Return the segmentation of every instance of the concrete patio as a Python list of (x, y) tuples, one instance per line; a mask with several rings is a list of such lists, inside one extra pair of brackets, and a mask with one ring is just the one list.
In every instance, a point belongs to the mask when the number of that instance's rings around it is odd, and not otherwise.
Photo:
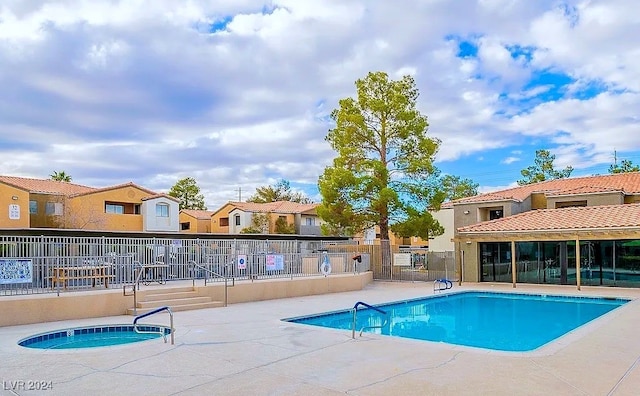
[[(640, 300), (635, 300), (604, 316), (533, 352), (523, 353), (498, 352), (443, 344), (367, 334), (351, 340), (351, 332), (282, 322), (282, 318), (347, 308), (359, 300), (374, 304), (434, 294), (430, 283), (396, 283), (374, 282), (361, 291), (235, 304), (227, 307), (175, 313), (175, 346), (156, 340), (136, 344), (81, 350), (35, 350), (17, 346), (18, 340), (36, 333), (70, 327), (132, 322), (131, 315), (7, 327), (0, 328), (0, 394), (107, 395), (390, 395), (637, 395), (640, 388)], [(584, 287), (578, 292), (575, 287), (520, 285), (514, 291), (509, 284), (468, 284), (452, 290), (457, 291), (474, 289), (513, 292), (542, 292), (551, 294), (607, 296), (639, 298), (640, 290)], [(38, 392), (11, 389), (17, 381), (52, 381), (52, 389)], [(145, 323), (168, 324), (168, 315), (159, 313)]]

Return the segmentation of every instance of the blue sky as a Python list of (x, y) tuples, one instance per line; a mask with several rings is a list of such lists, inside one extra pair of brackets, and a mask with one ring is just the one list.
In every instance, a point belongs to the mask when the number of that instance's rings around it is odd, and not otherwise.
[(436, 162), (442, 172), (475, 180), (483, 192), (512, 186), (520, 177), (520, 171), (533, 163), (536, 149), (548, 149), (556, 156), (556, 167), (574, 166), (574, 176), (605, 174), (615, 158), (640, 164), (640, 21), (640, 3), (623, 0), (556, 1), (488, 0), (413, 1), (400, 4), (382, 0), (283, 0), (139, 1), (117, 0), (5, 0), (0, 13), (0, 174), (42, 178), (64, 169), (79, 184), (106, 186), (131, 181), (158, 191), (167, 191), (180, 177), (195, 177), (211, 210), (241, 195), (244, 200), (259, 187), (284, 179), (317, 200), (316, 180), (335, 155), (323, 139), (331, 125), (327, 117), (340, 99), (355, 94), (354, 81), (372, 71), (384, 71), (394, 78), (410, 73), (420, 89), (419, 108), (430, 120), (429, 134), (443, 141)]

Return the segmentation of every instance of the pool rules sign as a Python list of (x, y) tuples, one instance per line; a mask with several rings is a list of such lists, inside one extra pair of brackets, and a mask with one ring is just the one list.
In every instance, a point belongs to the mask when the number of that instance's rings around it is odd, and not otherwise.
[(16, 204), (10, 204), (9, 207), (9, 219), (12, 220), (19, 220), (20, 218), (20, 205)]

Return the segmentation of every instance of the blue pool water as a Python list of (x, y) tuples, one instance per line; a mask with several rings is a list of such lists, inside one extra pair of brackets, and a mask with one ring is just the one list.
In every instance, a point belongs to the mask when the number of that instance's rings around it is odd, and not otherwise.
[(18, 344), (25, 347), (40, 349), (66, 349), (89, 348), (118, 345), (144, 341), (161, 337), (161, 330), (166, 335), (170, 334), (170, 328), (164, 326), (146, 325), (138, 325), (138, 330), (142, 331), (155, 332), (153, 333), (136, 333), (132, 325), (122, 325), (110, 325), (65, 329), (39, 334), (20, 340)]
[[(531, 351), (624, 304), (630, 300), (539, 295), (480, 292), (461, 292), (384, 304), (375, 306), (385, 311), (384, 315), (372, 309), (358, 309), (355, 329), (359, 332), (364, 327), (364, 331), (393, 336), (439, 342), (504, 351)], [(303, 317), (284, 319), (291, 322), (339, 329), (351, 330), (353, 317), (351, 309)]]

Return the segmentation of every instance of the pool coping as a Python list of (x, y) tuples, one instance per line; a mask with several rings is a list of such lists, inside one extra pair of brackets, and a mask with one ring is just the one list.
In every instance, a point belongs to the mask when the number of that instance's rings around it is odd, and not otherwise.
[[(2, 381), (38, 379), (53, 381), (55, 394), (83, 395), (90, 391), (112, 394), (128, 393), (197, 395), (205, 393), (228, 394), (322, 394), (326, 395), (399, 393), (408, 395), (545, 394), (563, 395), (590, 394), (634, 395), (640, 386), (640, 339), (635, 336), (640, 320), (640, 289), (591, 289), (585, 288), (518, 286), (518, 290), (512, 290), (509, 285), (468, 284), (453, 290), (476, 290), (598, 296), (614, 296), (633, 300), (564, 336), (552, 345), (533, 352), (506, 352), (368, 334), (352, 341), (350, 332), (282, 322), (281, 318), (300, 316), (305, 313), (338, 310), (362, 300), (372, 304), (429, 295), (429, 285), (376, 282), (362, 291), (291, 298), (251, 303), (233, 304), (228, 307), (176, 313), (176, 346), (152, 340), (141, 348), (135, 344), (67, 351), (34, 350), (17, 346), (15, 342), (24, 336), (53, 328), (125, 322), (133, 317), (122, 316), (48, 323), (0, 328), (0, 352), (4, 358)], [(158, 315), (152, 324), (164, 324), (168, 319)], [(32, 364), (37, 355), (39, 365)]]

